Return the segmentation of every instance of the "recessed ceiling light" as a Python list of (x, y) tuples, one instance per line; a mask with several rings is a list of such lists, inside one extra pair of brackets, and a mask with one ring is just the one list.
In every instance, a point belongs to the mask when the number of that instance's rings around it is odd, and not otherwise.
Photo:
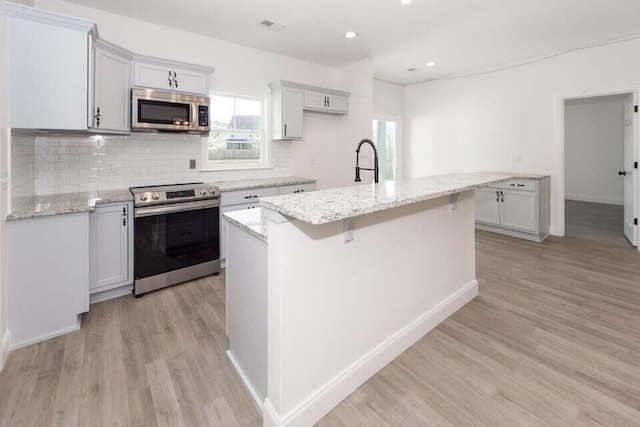
[(357, 37), (357, 33), (353, 31), (349, 31), (344, 34), (344, 36), (345, 38), (352, 39), (356, 37)]
[(426, 63), (427, 68), (428, 67), (432, 67), (437, 65), (438, 64), (434, 61), (430, 61)]
[(411, 0), (400, 0), (401, 4), (406, 5), (411, 3), (413, 1)]

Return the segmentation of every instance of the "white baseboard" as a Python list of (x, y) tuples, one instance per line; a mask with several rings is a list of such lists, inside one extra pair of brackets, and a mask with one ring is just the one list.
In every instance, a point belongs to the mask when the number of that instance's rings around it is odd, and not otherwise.
[(95, 293), (90, 295), (90, 304), (93, 304), (104, 301), (117, 298), (122, 296), (131, 295), (133, 290), (133, 285), (126, 285), (124, 286), (100, 292)]
[(263, 403), (254, 387), (247, 376), (244, 371), (240, 366), (232, 352), (229, 349), (226, 353), (233, 366), (241, 378), (245, 385), (249, 391), (259, 411), (263, 413)]
[(624, 205), (624, 201), (617, 199), (596, 196), (582, 195), (571, 195), (565, 194), (565, 200), (569, 200), (576, 201), (596, 203), (616, 205), (620, 205), (620, 206)]
[(398, 331), (322, 386), (309, 396), (302, 400), (301, 404), (284, 416), (280, 416), (267, 397), (264, 403), (264, 427), (297, 427), (312, 426), (365, 382), (399, 355), (422, 338), (429, 332), (477, 296), (478, 292), (478, 281), (474, 280), (463, 288)]
[(10, 349), (11, 334), (9, 330), (6, 330), (0, 342), (0, 370), (1, 372), (7, 359)]
[(77, 323), (74, 326), (43, 335), (38, 337), (23, 341), (19, 342), (12, 342), (10, 346), (11, 351), (15, 350), (34, 344), (50, 339), (73, 332), (79, 330), (81, 326), (80, 315), (78, 315)]

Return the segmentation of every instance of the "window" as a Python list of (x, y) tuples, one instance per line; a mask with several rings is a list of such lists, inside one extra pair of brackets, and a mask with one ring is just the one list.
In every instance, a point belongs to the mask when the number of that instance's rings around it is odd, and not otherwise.
[(211, 132), (205, 143), (204, 155), (206, 159), (203, 163), (205, 169), (209, 170), (224, 169), (245, 169), (269, 167), (269, 149), (265, 129), (264, 101), (258, 98), (238, 96), (212, 95), (210, 111)]
[(398, 165), (397, 161), (398, 155), (398, 130), (397, 121), (377, 120), (373, 120), (373, 139), (378, 150), (380, 169), (380, 182), (391, 181), (398, 179)]

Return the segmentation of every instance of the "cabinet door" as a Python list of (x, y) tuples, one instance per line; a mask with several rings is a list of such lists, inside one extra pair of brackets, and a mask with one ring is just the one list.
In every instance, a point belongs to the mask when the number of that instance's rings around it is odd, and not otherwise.
[(131, 63), (130, 59), (96, 46), (95, 51), (95, 68), (94, 81), (95, 93), (92, 128), (119, 131), (130, 131), (129, 119), (130, 115), (129, 98), (131, 86)]
[[(40, 19), (29, 19), (13, 15), (6, 15), (8, 71), (8, 104), (9, 122), (8, 127), (30, 129), (88, 130), (87, 113), (90, 108), (88, 103), (89, 85), (89, 48), (87, 32), (79, 31), (80, 26), (64, 25), (52, 25)], [(17, 7), (10, 3), (3, 3), (3, 7), (12, 8)]]
[(304, 94), (304, 109), (319, 110), (323, 111), (328, 109), (327, 104), (327, 96), (325, 93), (310, 91), (306, 90)]
[(173, 71), (170, 66), (151, 64), (140, 62), (134, 62), (134, 80), (133, 85), (137, 87), (155, 88), (159, 89), (172, 90), (174, 86), (173, 81)]
[(500, 206), (498, 194), (498, 190), (490, 188), (486, 188), (475, 190), (475, 221), (492, 225), (500, 225)]
[(538, 230), (538, 219), (537, 196), (536, 192), (509, 190), (501, 190), (503, 194), (501, 206), (501, 225), (510, 228), (517, 230), (536, 233)]
[(93, 293), (128, 284), (129, 280), (129, 231), (130, 220), (128, 203), (108, 206), (97, 207), (90, 217), (90, 241), (91, 275), (90, 292)]
[(283, 139), (298, 139), (302, 137), (303, 119), (303, 91), (299, 89), (283, 87), (282, 92), (282, 125), (283, 127), (282, 131)]
[(209, 77), (207, 74), (178, 68), (173, 68), (174, 78), (174, 90), (181, 92), (184, 92), (204, 95), (209, 93), (208, 81)]
[(335, 113), (348, 113), (348, 100), (346, 97), (337, 95), (329, 95), (328, 100), (328, 110)]

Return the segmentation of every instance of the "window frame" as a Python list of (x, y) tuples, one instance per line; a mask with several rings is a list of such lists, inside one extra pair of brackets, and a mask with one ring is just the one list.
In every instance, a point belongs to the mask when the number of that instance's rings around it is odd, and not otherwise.
[[(212, 92), (208, 95), (211, 97), (215, 96), (255, 101), (259, 101), (261, 105), (261, 129), (260, 160), (251, 162), (233, 161), (228, 162), (222, 161), (215, 161), (209, 160), (209, 140), (214, 129), (212, 129), (208, 135), (204, 136), (202, 142), (201, 171), (247, 170), (269, 169), (272, 168), (271, 153), (271, 146), (269, 112), (268, 107), (270, 98), (254, 94), (242, 94), (222, 92)], [(213, 123), (213, 119), (210, 112), (210, 122)]]

